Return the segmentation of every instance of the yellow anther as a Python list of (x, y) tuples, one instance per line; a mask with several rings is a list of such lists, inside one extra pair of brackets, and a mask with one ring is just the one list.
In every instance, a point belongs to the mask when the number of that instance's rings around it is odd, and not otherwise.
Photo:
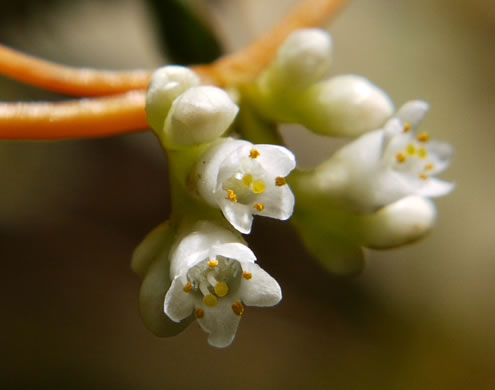
[(427, 171), (430, 171), (434, 169), (434, 164), (430, 163), (426, 165), (424, 169)]
[(423, 159), (427, 158), (428, 154), (427, 150), (425, 148), (421, 148), (418, 150), (418, 154), (419, 158)]
[(250, 153), (249, 157), (253, 159), (255, 159), (260, 156), (260, 152), (256, 149), (252, 149), (250, 152)]
[(232, 304), (232, 309), (234, 313), (238, 316), (242, 316), (245, 310), (244, 305), (239, 301), (236, 302)]
[(415, 155), (417, 150), (416, 151), (416, 146), (413, 144), (409, 144), (406, 149), (407, 153), (412, 156), (414, 156)]
[(285, 178), (283, 177), (276, 177), (275, 182), (276, 186), (283, 186), (287, 184), (287, 182)]
[(430, 137), (429, 133), (425, 131), (417, 135), (417, 140), (420, 142), (425, 143), (429, 141)]
[(184, 286), (183, 291), (187, 293), (188, 293), (192, 291), (192, 286), (191, 282), (189, 282)]
[(406, 133), (410, 131), (412, 127), (412, 126), (409, 122), (405, 122), (403, 126), (403, 131)]
[(245, 186), (248, 187), (253, 183), (253, 179), (252, 175), (248, 174), (243, 177), (242, 181)]
[(227, 189), (227, 199), (235, 203), (238, 201), (237, 195), (236, 195), (234, 191), (229, 189), (228, 191)]
[(401, 152), (396, 155), (396, 159), (398, 163), (403, 163), (407, 160), (407, 156), (403, 153)]
[(253, 276), (252, 273), (247, 272), (243, 272), (243, 273), (242, 277), (247, 280), (251, 280)]
[(195, 311), (195, 317), (198, 319), (202, 319), (205, 315), (205, 313), (203, 309), (199, 308), (198, 307)]
[(258, 203), (253, 207), (257, 208), (255, 209), (260, 212), (264, 210), (265, 207), (264, 204), (260, 203)]
[(428, 175), (427, 175), (423, 173), (421, 173), (420, 175), (419, 173), (419, 178), (423, 179), (421, 180), (426, 180), (428, 179)]
[(218, 300), (216, 296), (211, 294), (209, 294), (203, 298), (203, 303), (208, 307), (216, 307), (217, 303), (218, 305)]
[(214, 289), (217, 296), (221, 298), (227, 295), (229, 291), (229, 289), (228, 285), (224, 282), (218, 282), (215, 287)]
[(219, 262), (217, 259), (212, 259), (208, 261), (208, 267), (211, 268), (216, 268), (218, 266)]
[(261, 180), (257, 180), (253, 182), (253, 192), (256, 194), (260, 194), (264, 192), (265, 192), (266, 187), (264, 182)]

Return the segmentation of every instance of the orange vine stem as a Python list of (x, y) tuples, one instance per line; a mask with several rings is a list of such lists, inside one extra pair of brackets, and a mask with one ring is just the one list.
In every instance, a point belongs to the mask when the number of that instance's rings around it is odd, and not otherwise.
[[(9, 139), (55, 139), (93, 137), (100, 137), (144, 130), (148, 127), (145, 115), (145, 93), (142, 89), (146, 88), (152, 72), (141, 71), (115, 72), (73, 68), (52, 63), (26, 55), (0, 45), (0, 73), (29, 84), (50, 90), (74, 96), (109, 96), (63, 103), (0, 103), (0, 138)], [(347, 0), (305, 0), (274, 28), (244, 49), (220, 59), (211, 64), (190, 67), (202, 77), (204, 83), (217, 85), (223, 87), (236, 86), (254, 80), (276, 55), (276, 50), (289, 34), (295, 30), (301, 28), (318, 26), (329, 20)], [(121, 93), (135, 90), (126, 94)]]
[(102, 137), (147, 130), (148, 126), (144, 109), (145, 101), (145, 90), (135, 90), (119, 95), (58, 103), (16, 103), (12, 104), (0, 103), (0, 137), (4, 139), (33, 139), (42, 140), (90, 137)]

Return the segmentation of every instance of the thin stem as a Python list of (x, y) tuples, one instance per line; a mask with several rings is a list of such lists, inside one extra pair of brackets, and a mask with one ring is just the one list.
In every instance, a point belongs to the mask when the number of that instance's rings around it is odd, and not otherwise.
[(119, 95), (59, 103), (26, 103), (0, 104), (0, 138), (7, 139), (36, 139), (41, 140), (92, 137), (102, 137), (147, 130), (148, 126), (144, 109), (145, 103), (145, 93), (142, 89)]

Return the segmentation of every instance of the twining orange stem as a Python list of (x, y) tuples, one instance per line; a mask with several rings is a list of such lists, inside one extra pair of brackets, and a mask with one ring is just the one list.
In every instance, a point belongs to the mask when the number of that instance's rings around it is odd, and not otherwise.
[(36, 139), (40, 140), (95, 137), (102, 137), (147, 130), (148, 126), (144, 109), (145, 101), (145, 90), (135, 90), (119, 95), (58, 103), (28, 103), (0, 104), (0, 137), (4, 139)]
[[(28, 103), (0, 104), (0, 139), (55, 139), (110, 136), (147, 129), (144, 107), (145, 103), (145, 93), (142, 89), (147, 87), (151, 73), (146, 71), (115, 72), (73, 68), (55, 64), (22, 54), (0, 45), (0, 73), (30, 84), (50, 90), (74, 96), (110, 96), (64, 103)], [(223, 87), (237, 86), (255, 79), (274, 57), (277, 49), (290, 33), (299, 28), (319, 26), (330, 19), (347, 0), (305, 0), (274, 28), (243, 50), (222, 58), (211, 64), (191, 67), (200, 75), (204, 83), (213, 84)], [(135, 90), (121, 95), (114, 94)]]

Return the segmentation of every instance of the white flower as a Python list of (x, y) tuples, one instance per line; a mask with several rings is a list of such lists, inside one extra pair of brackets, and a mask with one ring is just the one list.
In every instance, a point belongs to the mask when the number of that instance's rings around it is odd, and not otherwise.
[(281, 299), (281, 288), (275, 280), (255, 263), (256, 258), (252, 251), (231, 232), (207, 221), (199, 221), (194, 227), (191, 232), (183, 237), (171, 254), (170, 272), (172, 283), (165, 297), (164, 308), (165, 314), (176, 323), (187, 318), (193, 313), (204, 331), (209, 334), (208, 343), (220, 348), (226, 347), (232, 343), (241, 317), (245, 309), (245, 305), (264, 307), (276, 305)]
[(295, 168), (295, 157), (289, 150), (281, 146), (267, 145), (254, 145), (246, 141), (229, 139), (213, 147), (200, 159), (195, 176), (198, 192), (208, 204), (221, 209), (226, 219), (240, 232), (246, 234), (250, 232), (254, 215), (260, 215), (285, 220), (292, 215), (294, 204), (294, 197), (284, 178)]
[(336, 153), (328, 163), (330, 171), (335, 168), (342, 171), (341, 178), (345, 182), (345, 188), (340, 189), (359, 207), (364, 211), (372, 211), (409, 195), (415, 195), (425, 197), (439, 197), (447, 194), (454, 188), (453, 184), (435, 178), (434, 176), (447, 168), (453, 152), (452, 147), (447, 143), (436, 141), (430, 141), (430, 135), (426, 132), (416, 132), (417, 128), (430, 106), (425, 102), (417, 100), (406, 103), (395, 116), (386, 123), (384, 128), (365, 134)]

